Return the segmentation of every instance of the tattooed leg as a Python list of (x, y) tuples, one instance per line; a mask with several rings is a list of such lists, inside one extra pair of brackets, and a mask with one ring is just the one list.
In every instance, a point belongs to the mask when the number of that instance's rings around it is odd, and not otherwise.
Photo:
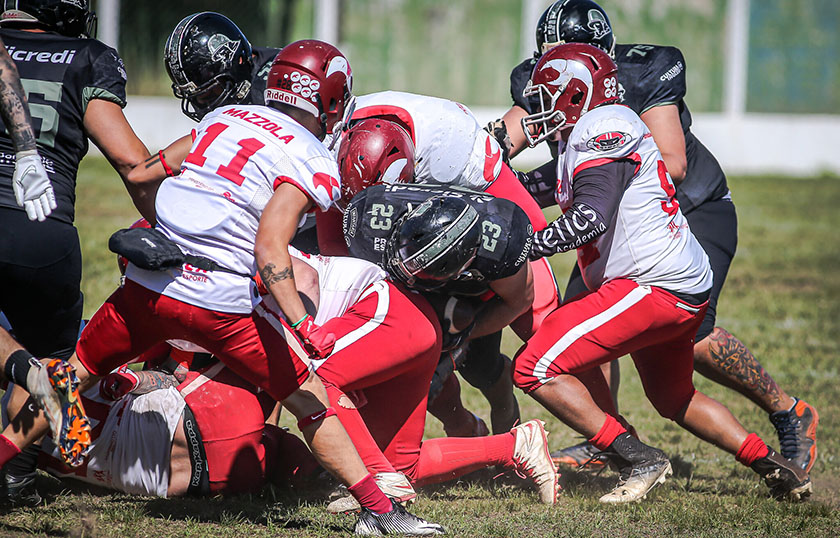
[(768, 413), (789, 409), (794, 403), (793, 399), (783, 391), (742, 342), (723, 328), (715, 327), (710, 335), (694, 345), (694, 369), (704, 376), (745, 396), (758, 405)]

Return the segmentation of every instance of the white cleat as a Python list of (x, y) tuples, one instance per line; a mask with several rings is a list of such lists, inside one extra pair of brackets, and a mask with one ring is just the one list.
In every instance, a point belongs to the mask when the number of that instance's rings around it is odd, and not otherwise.
[(670, 462), (667, 459), (636, 464), (629, 468), (622, 469), (619, 483), (613, 490), (601, 497), (599, 501), (606, 504), (621, 504), (640, 501), (646, 498), (647, 493), (656, 486), (665, 482), (666, 478), (672, 474), (672, 468)]
[[(407, 478), (403, 473), (395, 472), (387, 472), (383, 473), (377, 473), (374, 478), (377, 484), (384, 494), (398, 503), (407, 506), (413, 503), (416, 499), (417, 495), (411, 484)], [(345, 487), (341, 487), (338, 494), (334, 498), (327, 506), (327, 511), (331, 513), (339, 513), (356, 512), (362, 510), (357, 500), (349, 493)]]
[(513, 458), (516, 465), (516, 470), (524, 474), (533, 480), (538, 489), (541, 502), (547, 504), (555, 504), (558, 490), (558, 474), (550, 456), (547, 440), (547, 433), (544, 428), (544, 422), (540, 420), (532, 420), (515, 427), (511, 430), (515, 437), (515, 445)]

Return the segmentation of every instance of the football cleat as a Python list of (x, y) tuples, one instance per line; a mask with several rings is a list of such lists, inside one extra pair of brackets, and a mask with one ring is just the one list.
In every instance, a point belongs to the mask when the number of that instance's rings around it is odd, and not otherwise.
[(606, 466), (607, 458), (600, 451), (587, 441), (551, 453), (552, 462), (556, 465), (563, 465), (574, 468), (582, 468), (601, 469)]
[(538, 489), (541, 502), (547, 504), (555, 504), (558, 490), (558, 474), (549, 454), (547, 440), (547, 433), (544, 428), (544, 422), (540, 420), (532, 420), (515, 427), (511, 431), (515, 437), (515, 445), (513, 457), (515, 465), (515, 470), (522, 473), (533, 480)]
[(376, 514), (367, 509), (363, 509), (355, 526), (354, 533), (358, 535), (375, 536), (382, 536), (394, 534), (412, 536), (425, 536), (440, 535), (445, 533), (444, 528), (440, 525), (428, 522), (410, 513), (399, 504), (392, 500), (392, 511), (382, 514)]
[(770, 489), (773, 496), (777, 499), (803, 500), (809, 497), (812, 491), (812, 485), (808, 473), (796, 463), (783, 457), (768, 446), (769, 452), (766, 456), (753, 462), (750, 467), (763, 478), (766, 484)]
[(73, 367), (61, 359), (52, 359), (45, 365), (39, 363), (30, 370), (27, 381), (30, 394), (46, 415), (54, 441), (64, 461), (73, 468), (82, 464), (91, 444), (90, 425), (78, 392), (79, 381)]
[(794, 462), (806, 472), (810, 471), (817, 458), (816, 432), (819, 420), (819, 416), (815, 408), (804, 401), (794, 398), (795, 404), (791, 410), (772, 413), (770, 419), (776, 429), (780, 444), (780, 450), (783, 457)]
[(598, 500), (602, 503), (611, 504), (620, 504), (641, 501), (654, 486), (664, 483), (668, 475), (672, 474), (671, 465), (664, 452), (644, 444), (630, 434), (625, 432), (616, 438), (605, 453), (612, 462), (620, 469), (620, 480), (616, 487)]
[[(417, 495), (410, 482), (403, 473), (395, 472), (376, 473), (374, 478), (377, 485), (387, 497), (404, 506), (412, 504), (416, 499)], [(356, 512), (361, 510), (359, 503), (349, 492), (345, 486), (340, 485), (330, 497), (331, 501), (326, 508), (329, 513), (337, 513)]]
[(39, 505), (42, 501), (42, 499), (36, 488), (36, 473), (32, 472), (19, 476), (13, 476), (5, 472), (0, 487), (0, 504), (12, 507), (31, 507)]

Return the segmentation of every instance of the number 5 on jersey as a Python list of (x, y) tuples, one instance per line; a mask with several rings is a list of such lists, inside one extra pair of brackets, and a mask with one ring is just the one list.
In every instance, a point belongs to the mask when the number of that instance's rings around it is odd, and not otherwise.
[[(216, 171), (218, 175), (233, 182), (240, 187), (246, 178), (240, 174), (250, 157), (266, 145), (253, 137), (241, 140), (237, 143), (241, 148), (227, 165), (220, 165)], [(216, 138), (229, 127), (222, 123), (216, 123), (209, 126), (196, 146), (194, 151), (186, 157), (185, 162), (198, 166), (203, 167), (207, 159), (204, 154)]]

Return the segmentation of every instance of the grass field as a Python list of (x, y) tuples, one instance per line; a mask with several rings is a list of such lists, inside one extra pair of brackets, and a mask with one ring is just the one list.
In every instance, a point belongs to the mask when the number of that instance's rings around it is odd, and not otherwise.
[[(563, 470), (564, 494), (556, 507), (537, 505), (537, 493), (482, 473), (453, 484), (423, 490), (414, 511), (427, 518), (445, 524), (452, 536), (703, 536), (837, 536), (840, 532), (840, 429), (834, 417), (840, 409), (840, 345), (840, 239), (840, 180), (833, 178), (799, 179), (764, 177), (730, 179), (740, 218), (740, 247), (719, 306), (718, 323), (743, 339), (787, 392), (807, 399), (820, 410), (819, 459), (811, 473), (816, 492), (809, 503), (793, 504), (774, 502), (755, 475), (721, 451), (694, 438), (674, 424), (659, 417), (645, 399), (630, 361), (622, 361), (621, 409), (646, 441), (665, 450), (673, 461), (676, 475), (642, 504), (609, 508), (598, 504), (597, 497), (614, 483), (616, 476), (608, 471), (601, 475)], [(268, 489), (258, 496), (202, 500), (163, 500), (92, 491), (42, 476), (39, 483), (48, 502), (41, 507), (0, 514), (0, 535), (151, 537), (186, 536), (345, 536), (353, 523), (353, 517), (327, 515), (319, 498)], [(85, 316), (90, 316), (117, 284), (116, 257), (107, 251), (107, 239), (111, 232), (134, 221), (137, 216), (118, 178), (103, 160), (85, 160), (79, 181), (77, 211), (85, 264), (83, 286), (86, 296)], [(776, 446), (773, 429), (765, 415), (743, 398), (696, 376), (697, 387), (727, 404), (746, 426)], [(551, 433), (552, 449), (577, 442), (575, 435), (526, 397), (519, 395), (523, 418), (544, 418)], [(489, 420), (487, 406), (476, 391), (464, 388), (469, 407)], [(553, 260), (562, 287), (572, 261), (570, 255)], [(426, 430), (429, 436), (442, 436), (441, 427), (431, 418)], [(506, 351), (514, 352), (518, 343), (512, 338), (505, 340)]]

